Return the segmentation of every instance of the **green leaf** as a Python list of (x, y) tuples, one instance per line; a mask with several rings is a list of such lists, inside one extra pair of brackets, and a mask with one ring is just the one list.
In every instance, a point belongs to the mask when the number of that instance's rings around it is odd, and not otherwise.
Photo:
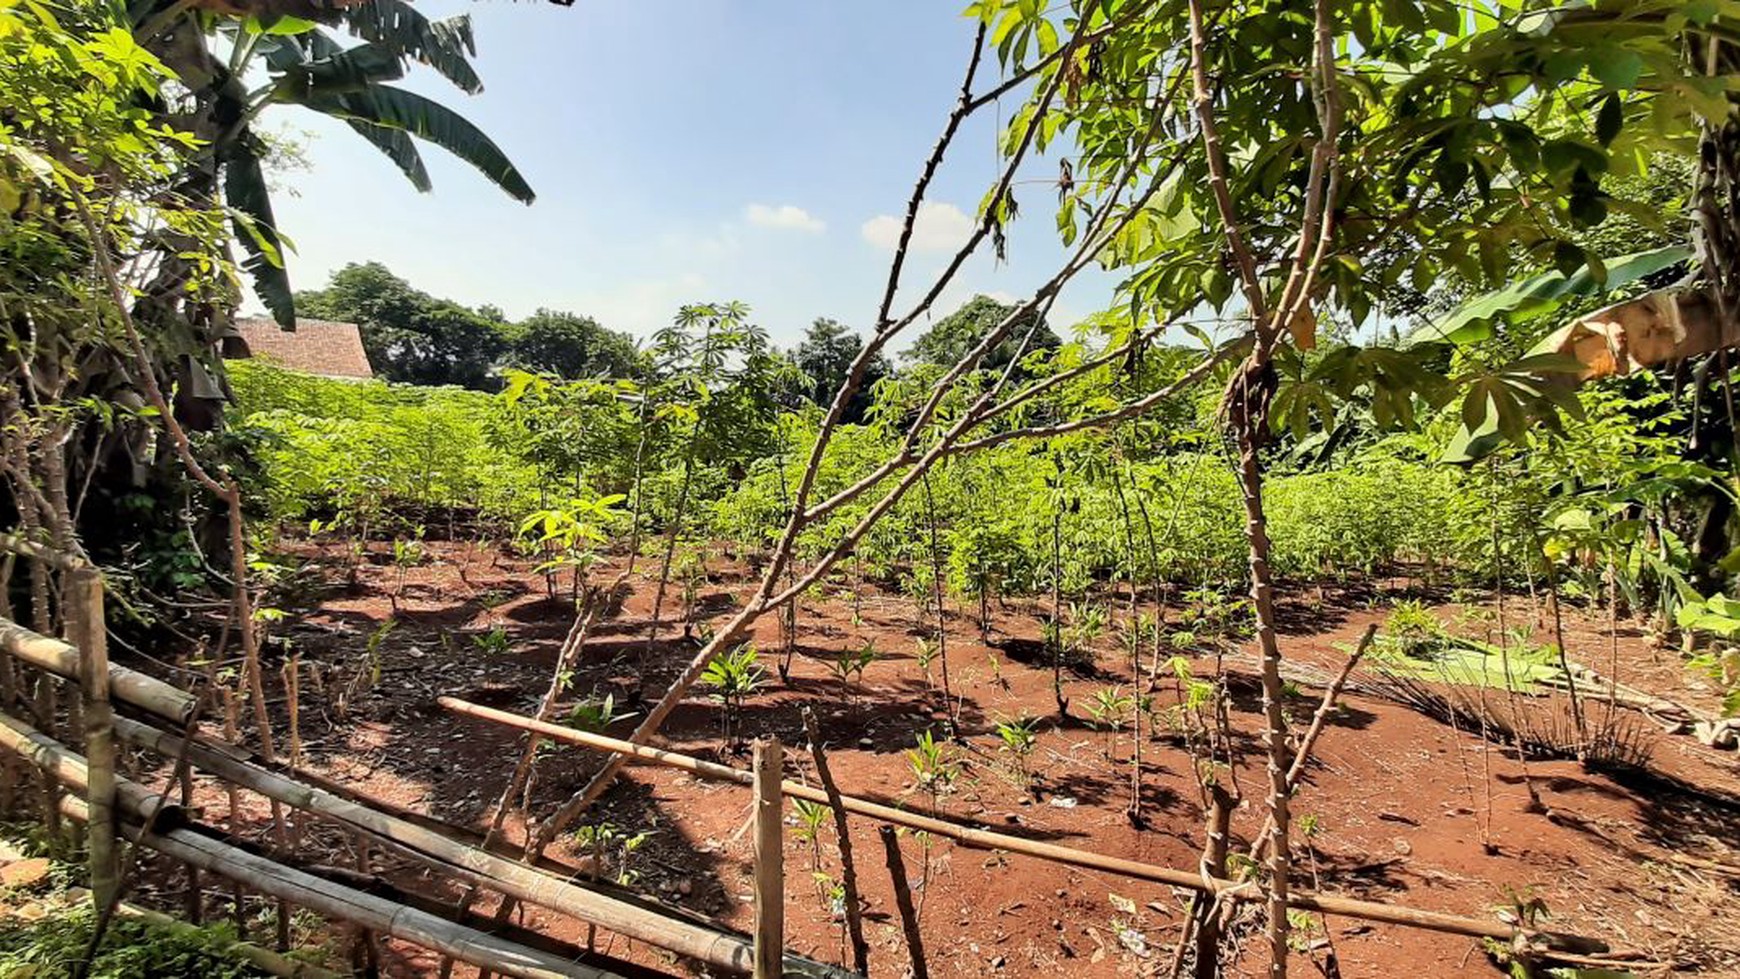
[(389, 86), (377, 85), (365, 91), (311, 99), (305, 103), (308, 107), (340, 119), (363, 122), (404, 131), (442, 147), (472, 165), (513, 198), (529, 205), (535, 198), (535, 193), (512, 163), (494, 142), (473, 124), (452, 110), (418, 94)]
[[(1594, 297), (1690, 259), (1691, 249), (1680, 246), (1670, 246), (1621, 257), (1605, 263), (1606, 281), (1600, 283), (1589, 269), (1581, 267), (1570, 276), (1556, 271), (1534, 276), (1468, 300), (1442, 319), (1416, 330), (1403, 341), (1404, 347), (1425, 343), (1441, 342), (1462, 345), (1483, 340), (1492, 335), (1491, 323), (1496, 320), (1541, 313), (1557, 308), (1565, 299)], [(1579, 250), (1578, 260), (1580, 267), (1585, 257)]]
[(1613, 89), (1628, 90), (1636, 86), (1644, 67), (1642, 58), (1635, 51), (1610, 45), (1602, 45), (1589, 51), (1589, 65), (1591, 73), (1605, 85)]
[(272, 15), (267, 17), (249, 16), (243, 21), (243, 29), (250, 33), (271, 36), (293, 36), (311, 31), (317, 26), (315, 22), (287, 15)]
[(223, 166), (225, 199), (232, 212), (237, 237), (247, 255), (241, 265), (250, 274), (257, 295), (279, 325), (287, 329), (295, 329), (295, 307), (290, 282), (283, 258), (284, 243), (276, 230), (269, 193), (252, 134), (244, 131), (241, 137), (220, 145)]
[(1610, 93), (1603, 100), (1597, 116), (1596, 131), (1597, 138), (1602, 145), (1609, 145), (1617, 136), (1623, 127), (1623, 103), (1618, 93)]
[(395, 163), (419, 192), (428, 193), (432, 188), (432, 183), (420, 153), (414, 141), (406, 132), (353, 119), (345, 119), (346, 124), (354, 131), (378, 148)]
[(287, 98), (304, 101), (311, 97), (361, 91), (381, 82), (396, 80), (404, 76), (404, 60), (402, 54), (387, 46), (371, 43), (337, 51), (327, 56), (298, 62), (285, 68), (276, 83), (277, 88)]
[(416, 61), (432, 68), (469, 95), (482, 91), (483, 84), (468, 60), (477, 54), (469, 17), (463, 16), (432, 22), (404, 0), (363, 0), (344, 9), (345, 25), (354, 35), (390, 46)]

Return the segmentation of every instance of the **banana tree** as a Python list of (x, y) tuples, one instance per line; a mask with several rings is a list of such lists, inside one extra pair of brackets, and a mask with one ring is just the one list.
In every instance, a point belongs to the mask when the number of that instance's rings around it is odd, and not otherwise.
[[(470, 95), (483, 86), (471, 63), (477, 48), (468, 16), (432, 22), (404, 0), (366, 0), (353, 4), (298, 3), (216, 7), (173, 0), (139, 0), (129, 8), (135, 35), (176, 74), (187, 93), (163, 109), (207, 144), (183, 178), (181, 191), (195, 199), (222, 200), (232, 219), (256, 293), (281, 325), (294, 329), (294, 307), (284, 255), (287, 240), (275, 221), (262, 166), (265, 146), (253, 126), (274, 106), (298, 106), (342, 121), (386, 155), (420, 191), (432, 188), (418, 140), (440, 147), (469, 163), (515, 200), (531, 203), (535, 193), (505, 153), (484, 133), (458, 113), (430, 98), (387, 84), (403, 77), (412, 61), (428, 67)], [(347, 46), (335, 36), (341, 32), (362, 42)]]

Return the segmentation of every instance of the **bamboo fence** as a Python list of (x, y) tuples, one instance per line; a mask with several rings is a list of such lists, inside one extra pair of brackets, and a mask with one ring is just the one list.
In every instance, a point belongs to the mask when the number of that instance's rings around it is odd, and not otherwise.
[[(102, 576), (96, 568), (0, 533), (0, 551), (50, 566), (62, 577), (62, 638), (47, 636), (0, 616), (0, 812), (11, 812), (29, 786), (15, 776), (20, 768), (39, 773), (42, 818), (58, 831), (64, 817), (85, 828), (92, 898), (102, 921), (115, 914), (149, 914), (154, 921), (172, 919), (126, 905), (125, 843), (160, 853), (185, 866), (191, 883), (203, 872), (233, 881), (238, 903), (244, 890), (279, 901), (281, 919), (292, 906), (377, 934), (427, 948), (488, 973), (525, 979), (606, 979), (649, 970), (591, 953), (557, 954), (566, 944), (517, 929), (531, 944), (506, 937), (516, 929), (481, 930), (461, 922), (445, 903), (384, 897), (320, 863), (325, 855), (294, 852), (307, 833), (276, 834), (265, 851), (232, 838), (241, 790), (344, 827), (351, 838), (432, 868), (438, 877), (489, 889), (509, 899), (563, 914), (719, 974), (851, 979), (859, 973), (789, 953), (784, 946), (781, 801), (777, 747), (768, 757), (767, 794), (756, 837), (756, 934), (745, 936), (682, 911), (513, 860), (461, 841), (462, 833), (429, 817), (387, 812), (281, 772), (239, 744), (199, 732), (200, 699), (154, 677), (108, 662)], [(203, 814), (117, 772), (119, 743), (154, 752), (177, 767), (188, 766), (221, 783), (232, 803), (226, 832), (197, 821)], [(282, 956), (283, 945), (276, 952), (248, 945), (245, 954), (279, 974), (326, 977), (335, 973)], [(187, 781), (176, 794), (173, 778), (165, 792), (189, 799)], [(200, 894), (190, 890), (188, 903), (196, 908)]]

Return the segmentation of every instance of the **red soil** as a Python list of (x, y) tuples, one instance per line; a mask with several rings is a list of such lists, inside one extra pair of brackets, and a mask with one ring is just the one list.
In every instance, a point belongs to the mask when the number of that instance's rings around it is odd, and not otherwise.
[[(1300, 883), (1334, 893), (1483, 918), (1517, 892), (1542, 899), (1554, 929), (1587, 934), (1703, 974), (1740, 975), (1740, 927), (1734, 922), (1734, 880), (1670, 862), (1672, 853), (1732, 863), (1740, 818), (1740, 771), (1733, 755), (1648, 729), (1650, 775), (1605, 776), (1569, 760), (1528, 763), (1408, 708), (1354, 691), (1324, 734), (1293, 813), (1316, 821)], [(548, 600), (530, 562), (465, 543), (430, 543), (430, 561), (407, 571), (364, 562), (356, 580), (276, 627), (326, 683), (303, 683), (302, 732), (309, 767), (368, 795), (480, 828), (523, 747), (517, 732), (443, 711), (434, 698), (447, 693), (533, 713), (571, 619), (567, 600)], [(962, 778), (940, 804), (944, 814), (1009, 832), (1177, 868), (1195, 868), (1203, 842), (1202, 811), (1188, 756), (1177, 743), (1144, 743), (1146, 828), (1128, 822), (1130, 734), (1108, 739), (1081, 721), (1093, 690), (1131, 680), (1113, 628), (1100, 642), (1098, 676), (1065, 675), (1073, 717), (1058, 724), (1034, 605), (996, 609), (991, 646), (980, 642), (972, 611), (951, 607), (950, 677), (963, 709)], [(1180, 892), (1007, 854), (904, 838), (906, 861), (920, 895), (930, 971), (938, 976), (1165, 975), (1183, 915)], [(914, 792), (904, 750), (944, 716), (912, 654), (921, 629), (911, 600), (867, 589), (856, 626), (847, 593), (830, 589), (827, 599), (803, 604), (791, 683), (772, 676), (779, 624), (768, 615), (755, 630), (769, 682), (744, 708), (743, 735), (777, 735), (788, 747), (788, 774), (813, 778), (798, 709), (814, 704), (842, 790), (923, 810), (929, 798)], [(749, 793), (661, 768), (632, 767), (607, 797), (600, 817), (628, 831), (653, 833), (631, 862), (637, 889), (747, 929), (749, 925)], [(1334, 917), (1316, 923), (1292, 971), (1310, 976), (1332, 951), (1344, 976), (1500, 974), (1474, 939)], [(595, 630), (573, 689), (616, 690), (619, 711), (656, 698), (696, 648), (666, 627), (640, 678), (634, 674), (653, 600), (651, 583), (637, 579), (622, 614)], [(1285, 656), (1334, 671), (1367, 624), (1381, 619), (1396, 596), (1379, 583), (1286, 605)], [(839, 876), (830, 824), (817, 856), (787, 830), (788, 938), (795, 950), (836, 963), (844, 958), (841, 930), (811, 880), (812, 862)], [(874, 825), (854, 818), (852, 835), (868, 910), (872, 976), (902, 976), (907, 962)], [(1242, 747), (1234, 852), (1243, 852), (1262, 821), (1261, 710), (1249, 683), (1240, 684), (1230, 721)], [(1634, 630), (1620, 629), (1618, 666), (1624, 682), (1706, 707), (1711, 691)], [(747, 768), (747, 758), (720, 750), (717, 709), (699, 690), (665, 725), (662, 745)], [(583, 784), (601, 756), (565, 746), (542, 757), (532, 795), (534, 813), (545, 814)], [(992, 729), (996, 719), (1040, 716), (1034, 796), (1018, 787)], [(756, 582), (743, 567), (720, 559), (699, 604), (711, 619), (726, 615)], [(337, 691), (362, 668), (366, 636), (390, 616), (400, 624), (382, 643), (381, 682), (336, 712)], [(1607, 669), (1612, 643), (1604, 623), (1571, 615), (1567, 639), (1574, 658)], [(882, 654), (844, 700), (827, 663), (869, 639)], [(1228, 974), (1263, 974), (1267, 955), (1253, 911), (1239, 920), (1244, 950)], [(533, 909), (525, 923), (583, 945), (586, 926)], [(395, 947), (388, 973), (433, 975), (436, 960), (421, 951)], [(688, 970), (601, 934), (610, 954), (683, 972)], [(402, 886), (458, 892), (402, 865), (392, 872)], [(509, 639), (507, 652), (488, 652), (471, 638), (499, 626)], [(1290, 710), (1302, 727), (1321, 693), (1307, 686)], [(333, 583), (345, 577), (334, 555), (308, 547)], [(1248, 649), (1227, 655), (1227, 670), (1248, 675), (1254, 667)], [(1548, 810), (1529, 812), (1525, 773)], [(309, 829), (343, 850), (342, 835)], [(1511, 599), (1510, 616), (1527, 614), (1526, 601)], [(634, 718), (610, 729), (625, 736)]]

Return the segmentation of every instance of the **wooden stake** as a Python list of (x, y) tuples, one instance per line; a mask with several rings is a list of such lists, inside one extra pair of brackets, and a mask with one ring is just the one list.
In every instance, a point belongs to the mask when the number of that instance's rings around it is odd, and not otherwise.
[(783, 749), (776, 736), (755, 742), (753, 754), (754, 795), (754, 869), (755, 891), (754, 916), (754, 979), (781, 979), (784, 941), (783, 799), (781, 788), (783, 769)]
[(819, 779), (827, 795), (834, 819), (842, 870), (841, 871), (847, 928), (853, 950), (855, 969), (862, 974), (868, 975), (868, 944), (863, 931), (860, 896), (846, 811), (839, 791), (830, 771), (821, 741), (819, 728), (811, 708), (807, 705), (802, 708), (802, 717)]
[(90, 815), (88, 844), (90, 881), (94, 903), (100, 913), (118, 900), (120, 885), (120, 860), (115, 828), (116, 756), (112, 709), (109, 698), (107, 640), (101, 574), (94, 569), (83, 568), (70, 575), (67, 606), (69, 632), (79, 653), (79, 689), (89, 781), (86, 800)]
[(920, 929), (915, 911), (896, 832), (892, 826), (884, 825), (877, 828), (885, 851), (886, 863), (893, 886), (897, 907), (901, 920), (910, 956), (912, 979), (928, 979), (928, 974)]

